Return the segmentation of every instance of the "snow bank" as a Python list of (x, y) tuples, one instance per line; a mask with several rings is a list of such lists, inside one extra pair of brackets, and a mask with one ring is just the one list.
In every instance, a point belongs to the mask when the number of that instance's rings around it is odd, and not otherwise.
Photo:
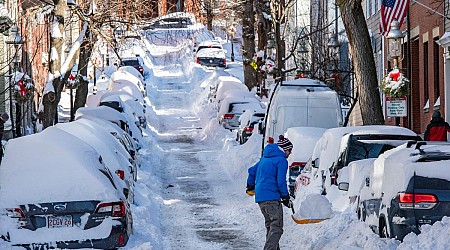
[(333, 213), (331, 208), (331, 204), (326, 197), (319, 194), (309, 194), (306, 198), (300, 205), (299, 210), (293, 215), (297, 219), (328, 219), (332, 217)]

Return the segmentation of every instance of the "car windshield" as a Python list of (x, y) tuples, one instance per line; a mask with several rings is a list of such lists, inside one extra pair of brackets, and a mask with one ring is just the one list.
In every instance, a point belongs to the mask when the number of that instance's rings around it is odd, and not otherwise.
[(140, 65), (138, 60), (137, 59), (135, 60), (124, 60), (121, 62), (121, 66), (138, 66)]
[(346, 159), (345, 166), (347, 166), (350, 162), (358, 160), (373, 158), (377, 158), (378, 156), (386, 151), (412, 140), (416, 140), (421, 139), (416, 136), (394, 135), (353, 135), (349, 141), (348, 146), (348, 151)]

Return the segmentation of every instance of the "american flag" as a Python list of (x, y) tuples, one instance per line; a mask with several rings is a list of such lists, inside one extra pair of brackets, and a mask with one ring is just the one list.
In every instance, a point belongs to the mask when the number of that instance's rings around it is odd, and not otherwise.
[(387, 35), (389, 33), (390, 29), (390, 25), (393, 20), (397, 20), (400, 24), (399, 26), (400, 28), (402, 24), (409, 7), (409, 0), (382, 0), (381, 10), (380, 15), (380, 31), (383, 36)]

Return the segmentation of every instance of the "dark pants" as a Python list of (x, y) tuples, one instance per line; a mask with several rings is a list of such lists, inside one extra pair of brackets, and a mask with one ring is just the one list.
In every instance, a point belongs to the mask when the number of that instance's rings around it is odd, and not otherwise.
[(258, 203), (261, 211), (265, 219), (266, 235), (266, 241), (264, 246), (264, 250), (275, 250), (279, 249), (279, 241), (283, 232), (283, 211), (282, 206), (280, 201), (266, 201)]

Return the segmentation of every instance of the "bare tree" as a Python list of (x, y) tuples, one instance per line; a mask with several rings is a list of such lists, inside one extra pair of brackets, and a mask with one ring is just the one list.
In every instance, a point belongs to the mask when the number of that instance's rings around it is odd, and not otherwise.
[(357, 91), (359, 94), (359, 100), (361, 111), (362, 120), (364, 125), (377, 124), (384, 124), (384, 119), (381, 107), (381, 102), (378, 84), (375, 64), (373, 56), (367, 56), (373, 54), (370, 38), (365, 20), (361, 3), (361, 0), (337, 0), (336, 2), (339, 7), (349, 42), (354, 67), (355, 83)]

